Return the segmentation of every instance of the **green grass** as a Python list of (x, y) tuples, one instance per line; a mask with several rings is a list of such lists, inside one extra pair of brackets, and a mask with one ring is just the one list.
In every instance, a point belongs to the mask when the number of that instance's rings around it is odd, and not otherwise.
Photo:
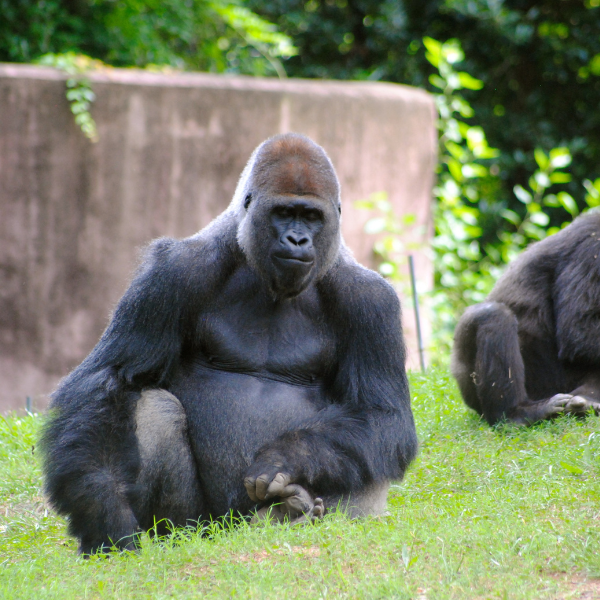
[(524, 430), (508, 427), (492, 430), (463, 406), (453, 382), (444, 371), (411, 376), (413, 404), (421, 445), (420, 454), (402, 484), (393, 486), (389, 499), (389, 516), (351, 522), (341, 515), (330, 515), (318, 524), (293, 528), (276, 525), (212, 527), (209, 536), (175, 534), (162, 544), (144, 538), (142, 552), (84, 561), (76, 556), (76, 543), (65, 535), (65, 523), (46, 508), (40, 490), (40, 468), (33, 448), (41, 417), (0, 418), (0, 598), (227, 598), (300, 598), (525, 599), (600, 598), (600, 538), (600, 419), (593, 417), (581, 420), (565, 417)]

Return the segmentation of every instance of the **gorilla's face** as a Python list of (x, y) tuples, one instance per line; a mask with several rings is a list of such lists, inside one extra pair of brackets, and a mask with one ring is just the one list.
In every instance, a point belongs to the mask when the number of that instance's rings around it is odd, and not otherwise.
[(339, 185), (333, 168), (323, 149), (307, 138), (293, 134), (272, 138), (259, 147), (253, 162), (249, 163), (250, 172), (245, 190), (245, 199), (238, 231), (238, 240), (251, 267), (256, 271), (276, 297), (287, 298), (296, 296), (325, 274), (335, 261), (341, 246)]
[(276, 296), (286, 298), (297, 296), (330, 267), (339, 249), (339, 213), (330, 201), (308, 196), (292, 195), (253, 199), (244, 223), (247, 235), (244, 240), (244, 249), (250, 263), (259, 273)]
[(273, 203), (269, 216), (272, 234), (270, 256), (273, 267), (273, 282), (276, 291), (282, 292), (286, 295), (293, 295), (306, 288), (316, 275), (315, 266), (317, 256), (314, 240), (323, 229), (325, 216), (317, 201), (299, 197)]

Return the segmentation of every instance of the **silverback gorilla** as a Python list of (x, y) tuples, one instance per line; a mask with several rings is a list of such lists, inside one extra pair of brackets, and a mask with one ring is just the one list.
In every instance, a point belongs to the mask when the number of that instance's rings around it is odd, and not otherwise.
[(377, 514), (384, 510), (389, 480), (400, 479), (416, 452), (417, 444), (404, 365), (405, 358), (399, 303), (394, 291), (381, 277), (356, 263), (340, 238), (340, 188), (333, 166), (321, 147), (299, 134), (272, 137), (257, 148), (242, 175), (229, 209), (196, 235), (183, 240), (161, 239), (154, 242), (132, 283), (117, 306), (109, 326), (92, 352), (61, 384), (53, 396), (50, 416), (43, 434), (45, 489), (54, 507), (69, 518), (69, 532), (80, 540), (80, 553), (135, 548), (137, 531), (150, 529), (163, 519), (179, 527), (232, 512), (246, 515), (275, 503), (274, 515), (292, 520), (313, 519), (340, 505), (352, 515)]
[(465, 403), (484, 417), (490, 426), (504, 419), (526, 425), (564, 413), (584, 414), (592, 409), (598, 413), (600, 405), (600, 212), (591, 212), (579, 218), (561, 232), (531, 246), (513, 263), (499, 280), (485, 303), (472, 306), (465, 312), (456, 329), (452, 361), (452, 371), (458, 382)]

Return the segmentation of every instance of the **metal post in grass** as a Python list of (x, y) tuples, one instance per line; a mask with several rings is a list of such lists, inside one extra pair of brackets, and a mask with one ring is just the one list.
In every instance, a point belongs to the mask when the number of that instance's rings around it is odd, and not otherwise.
[(414, 265), (413, 255), (409, 255), (408, 257), (413, 300), (417, 335), (418, 347), (421, 370), (425, 371), (424, 351), (422, 338), (419, 307)]
[(26, 399), (26, 413), (28, 414), (32, 414), (32, 400), (30, 396), (27, 396)]

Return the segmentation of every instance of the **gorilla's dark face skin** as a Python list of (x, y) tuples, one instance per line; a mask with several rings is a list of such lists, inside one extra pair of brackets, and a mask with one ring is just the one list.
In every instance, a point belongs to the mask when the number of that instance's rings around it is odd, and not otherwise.
[(383, 513), (390, 480), (400, 479), (416, 452), (417, 442), (404, 366), (405, 358), (398, 297), (381, 277), (357, 264), (342, 243), (340, 228), (340, 188), (332, 165), (323, 149), (303, 135), (285, 134), (266, 141), (252, 155), (229, 209), (198, 234), (184, 240), (161, 239), (153, 243), (140, 270), (119, 303), (110, 324), (92, 354), (62, 382), (53, 399), (53, 411), (44, 433), (46, 490), (56, 510), (69, 516), (70, 532), (80, 539), (80, 551), (85, 554), (112, 547), (133, 548), (137, 532), (164, 520), (182, 526), (229, 514), (261, 513), (276, 501), (283, 519), (319, 518), (327, 508), (346, 507), (353, 516)]
[(259, 263), (258, 269), (275, 296), (282, 298), (295, 297), (308, 287), (322, 269), (320, 262), (320, 250), (324, 240), (321, 234), (326, 227), (326, 222), (329, 218), (337, 222), (337, 216), (330, 202), (307, 196), (276, 196), (254, 211), (251, 207), (248, 218), (254, 221), (268, 222), (268, 235), (261, 238), (255, 236), (253, 243), (253, 251), (259, 260), (252, 261)]
[(322, 211), (315, 202), (299, 199), (289, 201), (275, 202), (270, 212), (269, 218), (273, 231), (273, 241), (270, 254), (274, 269), (271, 284), (275, 290), (280, 290), (286, 294), (296, 295), (305, 288), (313, 278), (316, 255), (313, 239), (323, 227), (324, 215)]

